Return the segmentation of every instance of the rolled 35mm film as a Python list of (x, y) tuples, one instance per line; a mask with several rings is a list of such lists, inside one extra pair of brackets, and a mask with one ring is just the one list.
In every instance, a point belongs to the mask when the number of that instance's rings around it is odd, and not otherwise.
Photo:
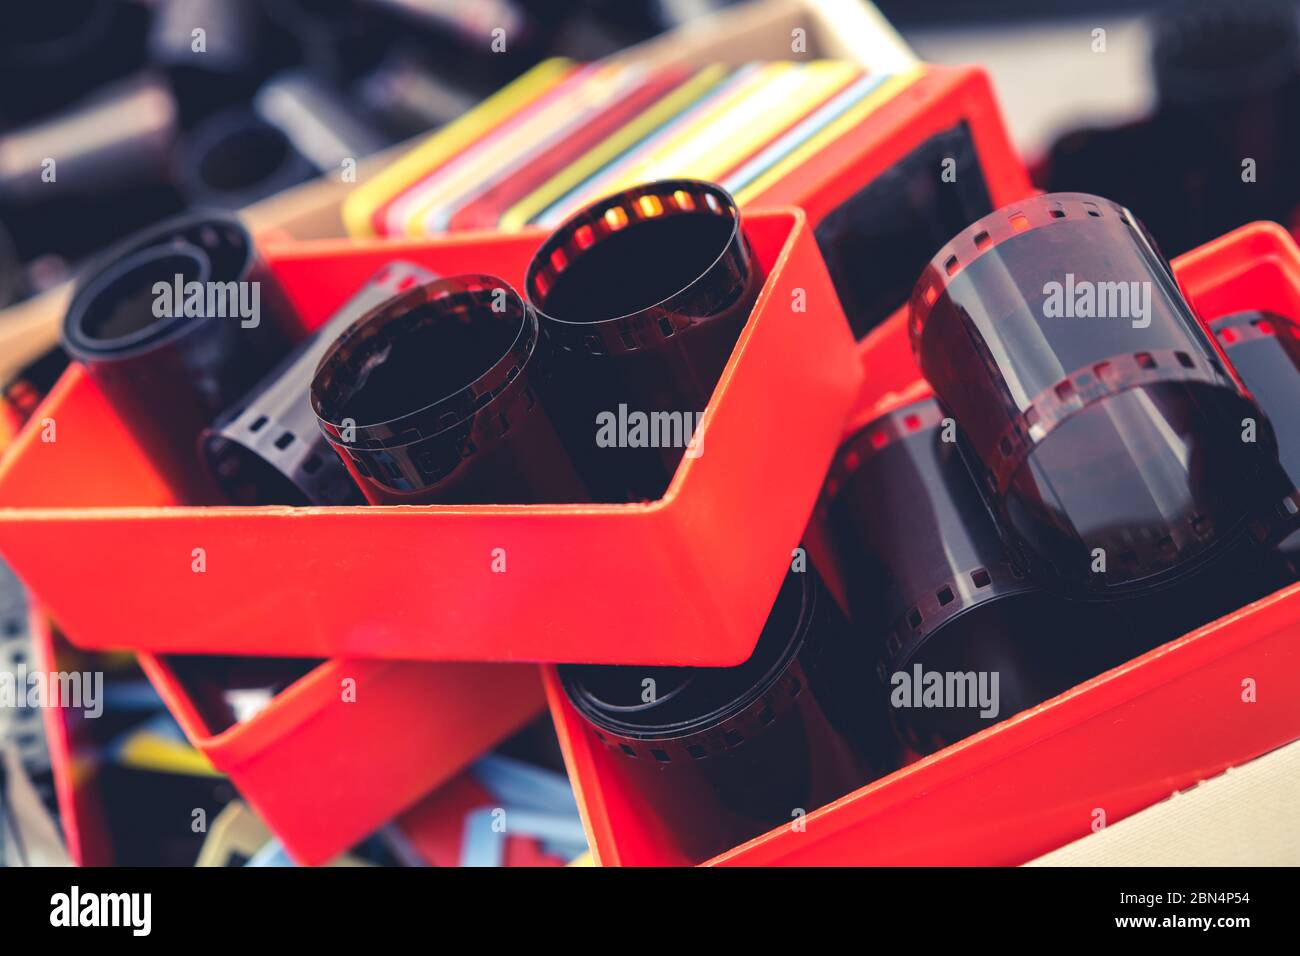
[(261, 119), (281, 130), (297, 152), (323, 173), (338, 176), (346, 160), (355, 161), (379, 151), (389, 144), (388, 140), (353, 111), (344, 99), (323, 82), (303, 70), (288, 70), (273, 76), (257, 92), (253, 101), (254, 110)]
[(332, 505), (361, 504), (363, 499), (359, 489), (321, 433), (308, 398), (312, 380), (321, 358), (341, 333), (377, 306), (413, 287), (436, 279), (432, 273), (406, 261), (389, 263), (337, 311), (329, 321), (301, 344), (232, 408), (228, 410), (201, 436), (201, 453), (215, 481), (235, 504)]
[(922, 372), (969, 442), (973, 470), (1002, 529), (1034, 580), (1065, 595), (1106, 598), (1147, 593), (1193, 573), (1262, 533), (1259, 502), (1271, 499), (1282, 479), (1272, 432), (1262, 420), (1257, 434), (1243, 434), (1243, 419), (1263, 418), (1178, 290), (1171, 271), (1136, 218), (1114, 202), (1083, 194), (1050, 194), (1016, 203), (975, 222), (939, 251), (921, 276), (911, 301), (911, 338)]
[(503, 280), (483, 274), (443, 278), (408, 290), (367, 314), (342, 333), (323, 356), (311, 385), (311, 403), (321, 429), (368, 500), (375, 504), (580, 502), (588, 498), (541, 401), (540, 388), (549, 372), (549, 351), (532, 308)]
[(144, 75), (113, 85), (51, 117), (0, 134), (0, 202), (20, 206), (38, 205), (57, 198), (103, 199), (104, 195), (136, 186), (169, 182), (174, 147), (179, 134), (178, 108), (172, 92), (160, 78)]
[(193, 205), (232, 210), (239, 209), (300, 183), (315, 174), (316, 168), (300, 154), (290, 139), (280, 128), (267, 122), (250, 110), (235, 108), (212, 115), (200, 123), (183, 143), (179, 157), (176, 178), (178, 189)]
[(178, 98), (185, 128), (191, 128), (212, 114), (248, 102), (265, 76), (292, 58), (284, 42), (269, 31), (263, 17), (264, 0), (168, 0), (155, 4), (147, 37), (147, 54), (157, 69), (164, 71)]
[(1277, 438), (1281, 463), (1291, 486), (1277, 503), (1279, 548), (1291, 579), (1300, 578), (1300, 320), (1279, 314), (1257, 311), (1243, 311), (1215, 319), (1210, 324), (1229, 361), (1271, 422)]
[[(740, 213), (732, 197), (717, 185), (693, 180), (666, 180), (638, 186), (593, 203), (562, 224), (536, 253), (527, 270), (526, 291), (556, 352), (556, 369), (545, 396), (581, 473), (597, 501), (651, 500), (663, 494), (685, 452), (703, 439), (693, 433), (761, 290), (762, 275), (743, 232)], [(642, 425), (666, 421), (671, 424), (669, 436)]]
[(169, 220), (138, 234), (105, 253), (79, 281), (62, 325), (63, 343), (70, 356), (82, 365), (178, 496), (197, 504), (219, 499), (195, 458), (196, 440), (213, 418), (247, 391), (288, 350), (299, 333), (297, 323), (273, 275), (264, 265), (249, 233), (237, 218), (221, 214), (193, 214)]
[(387, 130), (403, 138), (441, 127), (473, 109), (480, 97), (467, 85), (464, 78), (457, 77), (447, 68), (438, 69), (423, 56), (418, 46), (402, 44), (389, 51), (374, 68), (356, 79), (353, 93), (368, 115), (377, 118)]
[(1145, 649), (1127, 641), (1118, 616), (1106, 605), (1073, 603), (1034, 586), (1010, 559), (958, 447), (955, 426), (932, 397), (901, 406), (869, 422), (844, 443), (829, 475), (817, 519), (826, 524), (844, 580), (852, 627), (877, 655), (875, 672), (890, 700), (890, 715), (901, 737), (914, 751), (926, 754), (1037, 704)]
[(751, 658), (731, 668), (692, 668), (566, 665), (558, 669), (568, 698), (607, 752), (611, 768), (660, 822), (669, 839), (694, 863), (707, 859), (779, 825), (796, 823), (805, 814), (867, 782), (877, 771), (871, 739), (884, 722), (863, 648), (815, 571), (788, 572)]

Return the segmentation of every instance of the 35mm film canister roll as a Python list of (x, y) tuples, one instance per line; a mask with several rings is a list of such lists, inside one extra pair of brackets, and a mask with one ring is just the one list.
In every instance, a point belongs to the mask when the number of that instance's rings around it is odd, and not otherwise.
[(876, 702), (866, 658), (821, 579), (811, 570), (788, 573), (751, 658), (733, 668), (682, 668), (569, 665), (558, 669), (568, 697), (608, 753), (613, 771), (623, 778), (687, 857), (698, 862), (813, 810), (867, 782), (872, 777), (870, 734), (878, 733), (885, 717)]
[[(272, 42), (263, 28), (256, 0), (168, 0), (156, 6), (147, 35), (147, 53), (154, 66), (166, 72), (172, 88), (176, 91), (187, 127), (215, 110), (248, 100), (260, 78), (274, 61)], [(202, 50), (196, 51), (196, 30), (201, 30)]]
[(227, 497), (235, 504), (342, 505), (363, 503), (361, 492), (320, 431), (308, 397), (313, 377), (323, 355), (346, 329), (376, 307), (410, 289), (436, 279), (432, 273), (416, 265), (398, 261), (385, 266), (323, 326), (301, 344), (232, 408), (228, 410), (202, 434), (201, 451), (206, 465)]
[(421, 47), (413, 43), (399, 43), (389, 50), (375, 67), (354, 82), (354, 96), (369, 115), (391, 132), (404, 138), (421, 134), (449, 123), (474, 107), (480, 97), (448, 66), (435, 67), (433, 58), (426, 58)]
[(0, 133), (0, 203), (31, 207), (56, 199), (104, 200), (105, 196), (137, 186), (157, 186), (169, 183), (173, 148), (179, 135), (178, 105), (170, 89), (160, 78), (144, 75), (110, 85), (61, 112), (23, 127)]
[[(732, 197), (716, 185), (692, 180), (669, 180), (639, 186), (596, 202), (562, 224), (536, 254), (527, 271), (526, 293), (540, 315), (544, 333), (556, 350), (556, 368), (546, 398), (582, 475), (598, 501), (657, 499), (666, 490), (756, 301), (763, 280), (742, 229), (740, 214)], [(646, 422), (671, 422), (671, 435), (651, 434)]]
[(1260, 415), (1180, 293), (1169, 268), (1133, 214), (1108, 200), (1081, 194), (1052, 194), (1013, 204), (972, 224), (938, 253), (923, 273), (911, 299), (911, 337), (923, 373), (969, 440), (977, 476), (1001, 525), (1037, 582), (1074, 596), (1115, 596), (1164, 586), (1229, 550), (1258, 524), (1257, 505), (1280, 475), (1272, 434), (1244, 441), (1242, 419)]
[(293, 186), (314, 175), (316, 170), (297, 150), (288, 136), (279, 128), (267, 122), (250, 110), (235, 108), (210, 116), (200, 123), (182, 145), (176, 176), (177, 187), (194, 206), (237, 210)]
[(1288, 480), (1288, 486), (1276, 507), (1279, 524), (1280, 549), (1292, 579), (1300, 577), (1300, 321), (1280, 314), (1256, 311), (1245, 311), (1218, 318), (1210, 324), (1228, 359), (1269, 419), (1277, 439), (1281, 463)]
[(877, 656), (876, 668), (896, 729), (912, 750), (926, 754), (1037, 704), (1145, 649), (1126, 641), (1117, 616), (1104, 603), (1080, 604), (1051, 594), (1030, 583), (1010, 559), (962, 456), (953, 422), (931, 397), (898, 407), (868, 423), (844, 443), (830, 472), (818, 517), (827, 527), (844, 580), (853, 629)]
[(85, 366), (94, 381), (175, 491), (193, 504), (218, 498), (195, 457), (197, 437), (216, 415), (246, 392), (289, 348), (298, 328), (279, 286), (261, 260), (248, 231), (234, 216), (198, 214), (169, 220), (135, 236), (105, 254), (79, 282), (63, 323), (63, 344), (72, 358)]
[(549, 354), (534, 311), (504, 280), (482, 274), (441, 278), (397, 296), (353, 324), (327, 349), (311, 385), (311, 403), (321, 428), (369, 501), (376, 504), (580, 502), (588, 498), (539, 395), (549, 372)]
[(338, 177), (346, 161), (356, 161), (379, 151), (389, 144), (388, 140), (353, 110), (344, 98), (319, 79), (302, 70), (288, 70), (273, 76), (258, 90), (253, 102), (254, 110), (261, 119), (281, 130), (297, 152), (319, 170)]

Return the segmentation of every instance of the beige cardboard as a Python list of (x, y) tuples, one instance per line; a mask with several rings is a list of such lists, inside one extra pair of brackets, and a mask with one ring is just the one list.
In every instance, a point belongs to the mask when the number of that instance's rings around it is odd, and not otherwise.
[(1300, 741), (1296, 741), (1246, 764), (1237, 767), (1029, 863), (1033, 866), (1300, 866)]

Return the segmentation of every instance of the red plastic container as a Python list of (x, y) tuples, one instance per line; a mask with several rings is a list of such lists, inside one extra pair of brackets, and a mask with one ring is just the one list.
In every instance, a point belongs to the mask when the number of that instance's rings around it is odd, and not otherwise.
[[(1296, 584), (1095, 678), (1059, 696), (876, 781), (806, 816), (800, 829), (781, 827), (707, 861), (715, 865), (1019, 864), (1090, 833), (1099, 808), (1110, 824), (1178, 791), (1300, 737), (1300, 584)], [(1281, 226), (1261, 223), (1247, 226), (1178, 259), (1174, 265), (1179, 284), (1203, 321), (1246, 308), (1300, 314), (1300, 250)], [(595, 859), (606, 865), (668, 865), (689, 862), (673, 857), (635, 793), (619, 788), (602, 745), (569, 704), (552, 667), (545, 669), (548, 697)], [(898, 312), (863, 351), (869, 374), (857, 422), (875, 405), (896, 402), (895, 383), (919, 377), (907, 347), (906, 312)], [(1242, 699), (1249, 680), (1256, 690), (1252, 703)]]
[[(466, 816), (474, 810), (498, 806), (499, 802), (468, 772), (463, 772), (427, 796), (396, 819), (394, 825), (427, 864), (439, 867), (460, 867), (464, 844)], [(541, 842), (534, 838), (513, 834), (506, 839), (504, 866), (564, 866), (563, 861), (546, 853)]]
[(935, 134), (966, 124), (994, 209), (1030, 194), (1032, 187), (1027, 169), (1011, 143), (987, 74), (979, 67), (926, 65), (923, 74), (912, 84), (868, 114), (864, 120), (798, 165), (792, 175), (787, 175), (755, 195), (751, 204), (761, 209), (794, 204), (805, 210), (814, 226), (847, 199)]
[[(544, 705), (536, 668), (520, 665), (435, 664), (379, 661), (334, 660), (323, 663), (289, 687), (252, 719), (214, 734), (164, 659), (141, 653), (140, 664), (193, 745), (226, 775), (299, 864), (310, 865), (327, 862), (452, 777), (470, 762), (533, 718)], [(354, 680), (348, 691), (355, 699), (344, 701), (344, 680)]]
[[(804, 527), (862, 379), (850, 332), (802, 211), (748, 212), (744, 226), (767, 281), (704, 415), (702, 455), (684, 459), (663, 499), (639, 504), (297, 508), (168, 507), (175, 498), (80, 368), (67, 372), (0, 465), (0, 550), (73, 641), (82, 646), (173, 653), (462, 660), (729, 665), (748, 657)], [(402, 258), (444, 275), (489, 269), (518, 288), (541, 233), (408, 241), (326, 241), (265, 248), (265, 257), (309, 329), (317, 326), (387, 261)], [(207, 570), (195, 574), (196, 548), (202, 548)], [(48, 422), (53, 422), (55, 442), (41, 441)]]
[[(332, 661), (313, 669), (250, 720), (214, 735), (164, 660), (140, 654), (140, 664), (193, 745), (232, 782), (297, 862), (307, 866), (328, 862), (398, 814), (414, 809), (463, 778), (466, 765), (533, 719), (545, 705), (537, 669), (531, 666)], [(78, 866), (111, 866), (113, 854), (90, 762), (96, 749), (84, 717), (74, 708), (45, 708), (44, 715), (60, 817), (69, 853)], [(32, 614), (36, 666), (47, 673), (63, 670), (48, 617), (38, 608)], [(343, 703), (343, 679), (352, 678), (354, 702)]]

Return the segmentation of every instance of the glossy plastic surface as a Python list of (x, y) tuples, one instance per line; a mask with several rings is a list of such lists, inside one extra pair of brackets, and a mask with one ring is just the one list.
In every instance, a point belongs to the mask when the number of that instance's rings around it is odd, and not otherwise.
[(226, 775), (301, 865), (325, 863), (373, 831), (533, 718), (542, 706), (536, 672), (532, 667), (335, 660), (323, 663), (289, 685), (247, 719), (222, 726), (231, 715), (219, 706), (213, 723), (212, 690), (190, 680), (167, 660), (143, 653), (140, 663), (193, 745)]

